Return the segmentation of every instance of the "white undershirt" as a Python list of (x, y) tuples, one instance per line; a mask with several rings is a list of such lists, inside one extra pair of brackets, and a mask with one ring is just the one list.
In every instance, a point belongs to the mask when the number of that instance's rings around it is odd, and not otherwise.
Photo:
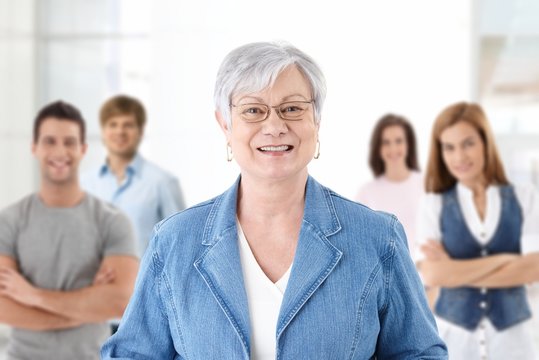
[(276, 357), (276, 332), (277, 324), (280, 308), (285, 290), (289, 279), (291, 266), (279, 280), (275, 283), (270, 280), (263, 271), (256, 260), (240, 225), (239, 221), (237, 221), (240, 257), (243, 273), (249, 309), (251, 333), (250, 339), (251, 349), (251, 360), (274, 360)]
[[(486, 317), (482, 320), (478, 328), (474, 331), (470, 331), (441, 319), (437, 318), (440, 334), (448, 346), (450, 360), (496, 359), (536, 359), (534, 353), (532, 335), (538, 329), (533, 329), (530, 321), (523, 322), (503, 331), (497, 331)], [(486, 244), (493, 238), (499, 222), (501, 211), (501, 199), (498, 186), (489, 186), (486, 191), (486, 208), (484, 221), (480, 219), (474, 204), (472, 191), (459, 183), (457, 187), (457, 197), (466, 224), (471, 233), (479, 243)], [(531, 187), (515, 187), (515, 193), (522, 210), (523, 222), (521, 240), (521, 248), (523, 254), (539, 251), (539, 197), (536, 191)], [(425, 196), (420, 207), (417, 225), (419, 245), (428, 239), (441, 240), (440, 218), (442, 209), (442, 195), (429, 193)], [(538, 287), (528, 287), (532, 309), (536, 307)], [(415, 257), (419, 261), (425, 257), (419, 250)]]

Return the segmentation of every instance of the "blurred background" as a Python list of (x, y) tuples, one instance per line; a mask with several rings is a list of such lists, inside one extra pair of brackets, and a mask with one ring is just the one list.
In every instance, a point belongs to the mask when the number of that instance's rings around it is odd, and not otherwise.
[(148, 108), (149, 120), (141, 150), (144, 155), (177, 175), (180, 179), (189, 206), (219, 193), (238, 175), (237, 166), (226, 162), (224, 138), (214, 119), (213, 84), (220, 61), (232, 48), (251, 41), (286, 40), (312, 55), (319, 63), (327, 76), (328, 94), (321, 127), (321, 158), (311, 164), (311, 172), (321, 181), (346, 196), (353, 197), (359, 185), (371, 177), (366, 161), (370, 132), (375, 121), (386, 112), (399, 113), (409, 118), (418, 133), (421, 164), (425, 166), (431, 123), (442, 107), (459, 100), (481, 101), (492, 121), (512, 180), (539, 183), (539, 24), (539, 3), (535, 0), (494, 0), (482, 1), (456, 0), (306, 1), (290, 1), (204, 0), (0, 0), (0, 168), (0, 208), (5, 206), (36, 188), (38, 175), (30, 153), (31, 127), (36, 111), (51, 100), (63, 99), (78, 106), (87, 120), (89, 128), (89, 152), (82, 165), (84, 169), (103, 159), (97, 116), (99, 106), (108, 96), (123, 93), (139, 97)]
[(82, 164), (82, 171), (102, 161), (105, 153), (101, 145), (97, 115), (100, 104), (111, 95), (122, 93), (141, 98), (150, 114), (140, 153), (179, 177), (188, 206), (220, 193), (232, 183), (239, 171), (234, 163), (227, 163), (224, 138), (214, 119), (213, 84), (220, 61), (232, 48), (253, 41), (286, 40), (308, 53), (321, 65), (327, 78), (328, 94), (320, 129), (321, 157), (311, 163), (311, 173), (321, 182), (348, 197), (353, 197), (360, 185), (371, 178), (367, 163), (368, 143), (373, 124), (388, 111), (404, 115), (412, 122), (417, 132), (421, 165), (425, 166), (432, 121), (442, 108), (459, 100), (480, 101), (492, 122), (511, 181), (539, 183), (539, 2), (535, 0), (429, 0), (329, 1), (307, 0), (286, 1), (226, 0), (0, 0), (0, 209), (38, 188), (38, 171), (30, 152), (32, 122), (37, 110), (50, 101), (62, 99), (79, 106), (88, 123), (89, 152)]

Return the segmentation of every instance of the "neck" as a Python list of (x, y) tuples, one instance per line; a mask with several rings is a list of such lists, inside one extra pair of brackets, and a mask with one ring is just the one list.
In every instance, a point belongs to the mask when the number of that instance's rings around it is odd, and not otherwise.
[(130, 163), (131, 163), (135, 156), (134, 154), (127, 156), (115, 154), (109, 154), (107, 158), (107, 164), (111, 172), (115, 175), (118, 180), (122, 180), (125, 176), (126, 169)]
[(486, 192), (487, 185), (485, 182), (481, 181), (475, 181), (473, 182), (462, 182), (462, 186), (463, 185), (472, 191), (474, 197), (481, 196)]
[(283, 216), (290, 218), (301, 215), (303, 216), (305, 189), (308, 174), (305, 170), (305, 173), (298, 176), (297, 178), (274, 182), (261, 182), (242, 175), (239, 192), (237, 216), (241, 220), (248, 217), (251, 221), (263, 222), (267, 223)]
[(39, 195), (44, 204), (50, 207), (73, 207), (81, 202), (85, 195), (85, 194), (80, 187), (78, 180), (72, 183), (64, 184), (53, 184), (45, 182), (42, 182)]
[(411, 171), (410, 170), (406, 165), (407, 164), (398, 164), (400, 165), (387, 166), (384, 175), (388, 180), (397, 182), (406, 180), (410, 175)]

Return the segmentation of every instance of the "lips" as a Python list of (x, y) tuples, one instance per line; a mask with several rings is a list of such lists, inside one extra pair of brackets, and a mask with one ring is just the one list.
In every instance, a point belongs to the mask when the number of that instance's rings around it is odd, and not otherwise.
[(49, 160), (49, 165), (55, 168), (63, 168), (69, 166), (69, 162), (68, 161), (60, 160), (51, 160), (50, 162)]
[(264, 146), (257, 148), (259, 151), (266, 152), (284, 152), (291, 151), (293, 148), (293, 146), (289, 145), (267, 145), (269, 146)]
[(453, 169), (458, 172), (465, 172), (471, 169), (472, 167), (472, 165), (468, 164), (466, 165), (462, 165), (454, 166)]

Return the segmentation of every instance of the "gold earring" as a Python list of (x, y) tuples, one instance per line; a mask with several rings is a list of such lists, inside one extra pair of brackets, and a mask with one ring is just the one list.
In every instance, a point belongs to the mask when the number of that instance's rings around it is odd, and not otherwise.
[(227, 142), (226, 147), (227, 161), (230, 162), (232, 161), (233, 157), (232, 149), (230, 145)]
[(314, 159), (318, 159), (320, 155), (320, 144), (319, 140), (317, 140), (316, 153), (315, 151)]

